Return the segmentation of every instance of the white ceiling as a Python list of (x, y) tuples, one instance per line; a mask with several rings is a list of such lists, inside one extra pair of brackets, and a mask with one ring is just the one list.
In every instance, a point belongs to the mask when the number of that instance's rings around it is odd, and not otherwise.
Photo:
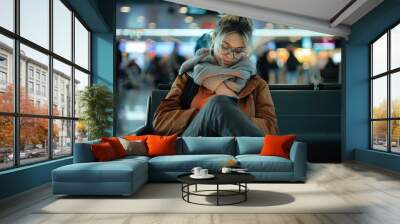
[[(246, 1), (240, 0), (166, 0), (176, 3), (193, 6), (224, 13), (238, 15), (268, 22), (276, 23), (309, 30), (343, 37), (347, 37), (351, 31), (350, 26), (382, 2), (384, 0), (250, 0)], [(335, 16), (349, 3), (353, 3), (345, 10), (334, 20)]]

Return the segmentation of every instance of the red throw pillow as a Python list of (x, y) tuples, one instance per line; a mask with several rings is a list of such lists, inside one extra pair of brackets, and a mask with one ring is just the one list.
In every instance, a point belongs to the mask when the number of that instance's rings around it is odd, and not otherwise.
[(176, 153), (176, 143), (175, 145), (178, 136), (179, 135), (175, 134), (170, 136), (149, 135), (148, 136), (146, 141), (148, 149), (148, 156), (152, 157), (156, 156), (167, 155), (175, 155)]
[(296, 137), (295, 135), (284, 135), (280, 136), (272, 135), (266, 135), (264, 138), (264, 144), (262, 149), (260, 153), (260, 155), (265, 156), (278, 156), (283, 157), (287, 159), (290, 159), (290, 149)]
[(117, 158), (117, 157), (114, 150), (112, 146), (109, 142), (104, 142), (97, 144), (93, 144), (91, 145), (91, 149), (97, 161), (107, 161), (112, 160)]
[(118, 138), (116, 137), (103, 137), (101, 140), (101, 142), (106, 142), (110, 143), (110, 144), (114, 150), (117, 157), (118, 158), (125, 157), (126, 155), (126, 151), (123, 146), (120, 142)]
[(138, 140), (143, 141), (145, 142), (148, 136), (148, 135), (137, 136), (135, 135), (125, 135), (123, 138), (130, 141), (134, 141)]

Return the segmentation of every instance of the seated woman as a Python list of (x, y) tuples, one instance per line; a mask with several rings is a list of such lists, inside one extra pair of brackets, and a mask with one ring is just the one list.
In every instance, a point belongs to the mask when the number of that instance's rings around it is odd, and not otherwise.
[(277, 134), (278, 130), (274, 105), (270, 93), (268, 85), (259, 75), (253, 74), (253, 66), (248, 56), (248, 47), (251, 43), (252, 25), (249, 19), (237, 16), (227, 16), (221, 18), (214, 31), (210, 49), (201, 49), (197, 51), (195, 56), (182, 64), (179, 73), (166, 97), (161, 102), (154, 114), (153, 127), (156, 134), (165, 135), (177, 134), (183, 136), (263, 136), (267, 134)]

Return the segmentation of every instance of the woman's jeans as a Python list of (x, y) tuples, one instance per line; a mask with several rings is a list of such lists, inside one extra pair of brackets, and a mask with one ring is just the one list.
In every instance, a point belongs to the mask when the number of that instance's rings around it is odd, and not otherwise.
[(263, 132), (241, 111), (237, 104), (237, 99), (227, 96), (217, 95), (212, 97), (211, 97), (191, 122), (182, 134), (182, 136), (264, 136)]

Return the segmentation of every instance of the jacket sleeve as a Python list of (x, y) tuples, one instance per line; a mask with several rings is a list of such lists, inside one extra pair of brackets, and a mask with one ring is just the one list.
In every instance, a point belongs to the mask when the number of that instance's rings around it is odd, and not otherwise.
[(257, 87), (255, 91), (255, 116), (250, 119), (266, 134), (270, 134), (275, 135), (279, 132), (278, 128), (277, 121), (274, 104), (271, 95), (268, 85), (264, 80)]
[(153, 121), (153, 128), (156, 134), (168, 135), (177, 134), (181, 134), (185, 129), (192, 119), (197, 113), (198, 111), (196, 108), (182, 109), (180, 99), (188, 77), (185, 74), (177, 76), (168, 94), (160, 103), (154, 114)]

